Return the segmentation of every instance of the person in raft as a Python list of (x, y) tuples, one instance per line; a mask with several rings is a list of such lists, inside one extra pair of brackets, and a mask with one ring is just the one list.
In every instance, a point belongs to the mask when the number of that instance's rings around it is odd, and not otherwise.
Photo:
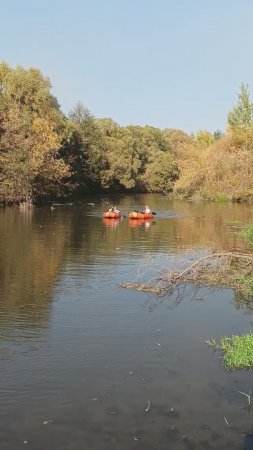
[(116, 206), (114, 206), (110, 208), (109, 211), (110, 212), (120, 213), (120, 211), (118, 210)]
[(144, 210), (144, 214), (150, 214), (151, 212), (151, 211), (148, 205), (146, 205)]

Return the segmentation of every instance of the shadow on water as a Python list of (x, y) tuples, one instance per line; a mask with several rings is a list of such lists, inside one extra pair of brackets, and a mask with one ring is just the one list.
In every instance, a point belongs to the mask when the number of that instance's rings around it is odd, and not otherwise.
[(183, 286), (163, 298), (119, 288), (120, 283), (148, 275), (150, 269), (155, 271), (155, 276), (170, 264), (175, 267), (208, 250), (213, 242), (222, 249), (243, 248), (243, 242), (230, 225), (231, 221), (252, 222), (251, 208), (246, 205), (215, 205), (174, 201), (156, 195), (117, 197), (112, 201), (126, 214), (132, 209), (141, 209), (146, 202), (158, 213), (154, 221), (130, 224), (128, 219), (112, 222), (103, 221), (102, 216), (108, 205), (100, 199), (89, 199), (69, 205), (42, 206), (28, 212), (14, 207), (0, 210), (0, 365), (0, 449), (15, 450), (27, 445), (34, 449), (76, 449), (87, 448), (91, 450), (172, 449), (252, 449), (252, 413), (243, 408), (245, 400), (240, 392), (248, 392), (252, 387), (251, 372), (227, 372), (223, 369), (218, 352), (212, 353), (205, 343), (205, 339), (245, 332), (252, 328), (251, 299), (246, 299), (229, 289), (210, 289), (203, 287), (197, 291), (193, 286)]

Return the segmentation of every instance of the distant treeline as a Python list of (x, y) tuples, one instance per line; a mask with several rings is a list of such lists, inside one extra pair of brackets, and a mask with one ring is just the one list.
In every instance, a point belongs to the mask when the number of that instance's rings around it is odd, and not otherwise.
[(163, 130), (149, 126), (131, 126), (121, 127), (110, 118), (97, 119), (79, 103), (67, 117), (61, 110), (57, 100), (51, 93), (50, 81), (36, 68), (26, 69), (20, 66), (13, 68), (4, 63), (0, 63), (0, 202), (7, 203), (28, 201), (58, 196), (66, 197), (78, 194), (105, 191), (161, 192), (182, 197), (190, 197), (214, 200), (243, 200), (253, 197), (253, 105), (250, 101), (248, 86), (242, 85), (238, 98), (238, 103), (228, 115), (228, 124), (226, 134), (217, 131), (213, 133), (201, 130), (194, 134), (189, 135), (182, 131), (168, 128)]

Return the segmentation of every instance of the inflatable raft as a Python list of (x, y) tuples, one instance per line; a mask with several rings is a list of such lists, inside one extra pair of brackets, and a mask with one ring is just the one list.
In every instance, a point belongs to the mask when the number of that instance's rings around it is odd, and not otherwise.
[(129, 219), (142, 219), (144, 220), (149, 219), (153, 219), (153, 214), (151, 213), (145, 213), (133, 211), (129, 213)]
[(116, 219), (121, 217), (121, 213), (119, 212), (112, 212), (106, 211), (108, 212), (103, 213), (103, 218), (112, 219)]

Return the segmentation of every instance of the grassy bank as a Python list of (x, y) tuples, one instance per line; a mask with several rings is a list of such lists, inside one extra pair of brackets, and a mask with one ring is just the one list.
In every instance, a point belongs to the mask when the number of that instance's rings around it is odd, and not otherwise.
[(253, 334), (251, 333), (239, 336), (225, 337), (221, 338), (218, 345), (214, 339), (205, 342), (210, 346), (219, 349), (222, 353), (224, 367), (228, 370), (243, 369), (249, 369), (253, 367)]

